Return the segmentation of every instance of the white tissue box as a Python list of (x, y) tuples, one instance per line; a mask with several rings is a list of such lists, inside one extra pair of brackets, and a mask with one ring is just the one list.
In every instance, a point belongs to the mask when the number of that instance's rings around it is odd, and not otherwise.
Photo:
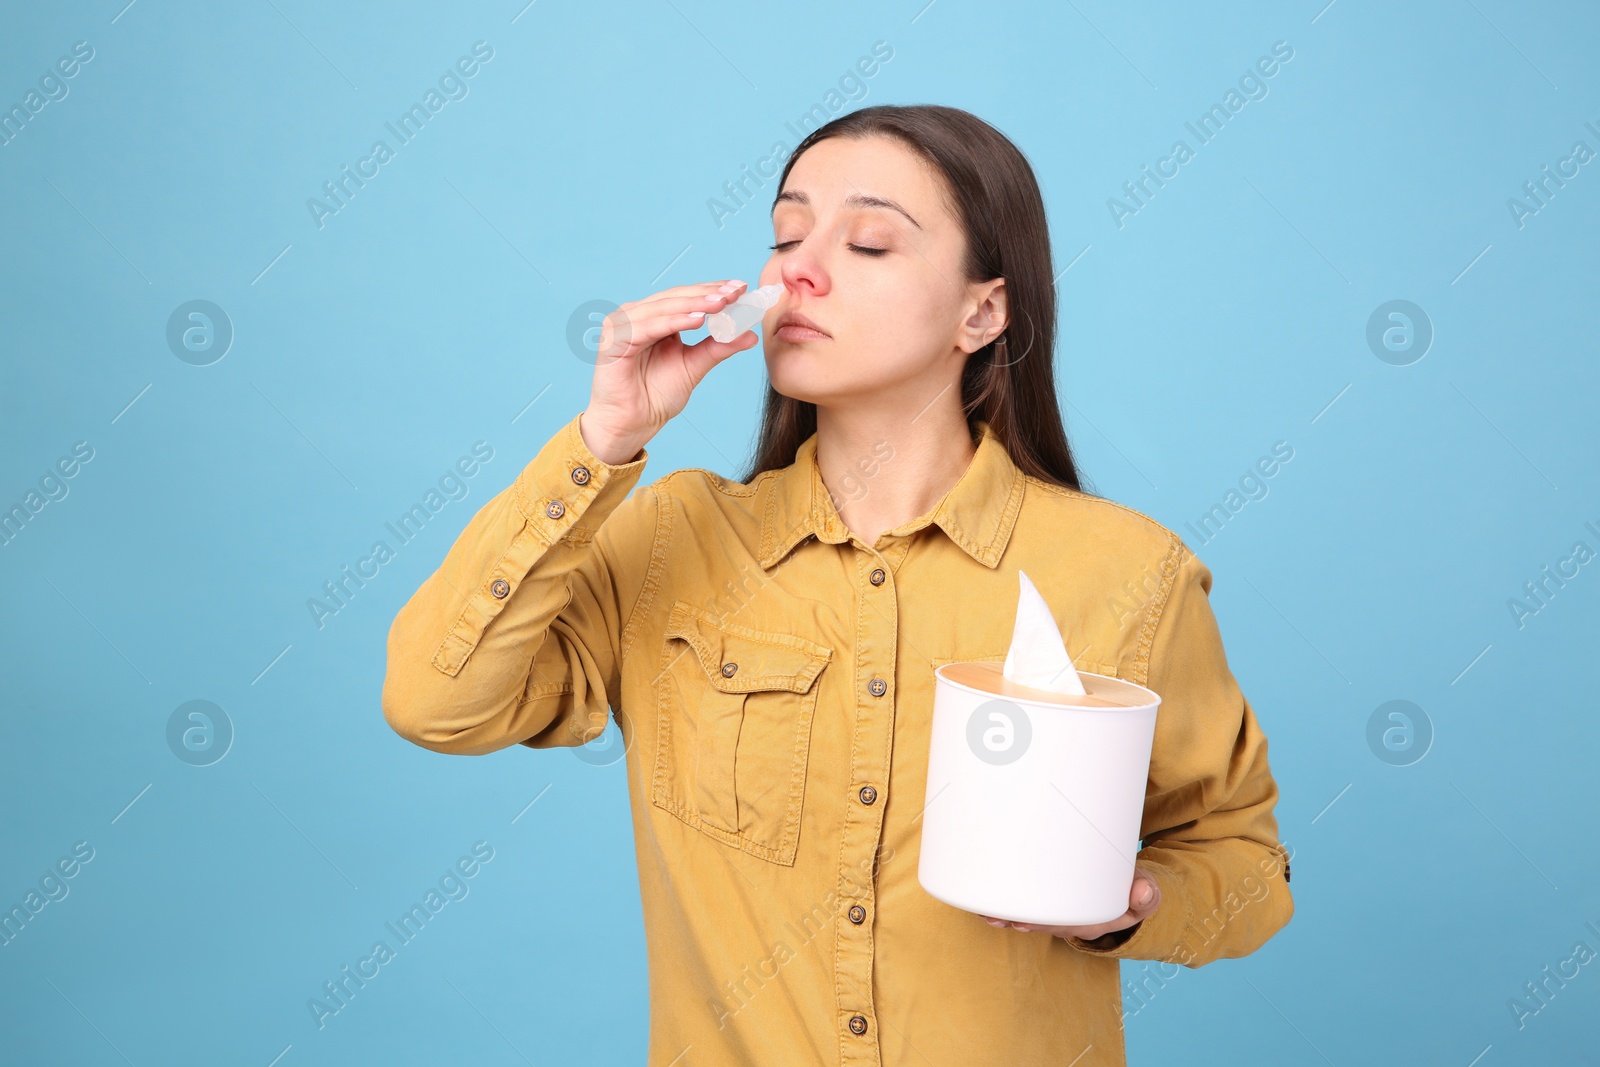
[[(1005, 681), (996, 663), (948, 663), (935, 670), (935, 695), (918, 875), (922, 887), (937, 899), (961, 909), (1020, 923), (1046, 925), (1093, 925), (1121, 917), (1129, 908), (1159, 697), (1154, 691), (1121, 679), (1079, 671), (1088, 698), (1051, 694)], [(972, 680), (977, 667), (982, 688), (949, 679), (947, 671)], [(1095, 699), (1116, 706), (1089, 706)]]

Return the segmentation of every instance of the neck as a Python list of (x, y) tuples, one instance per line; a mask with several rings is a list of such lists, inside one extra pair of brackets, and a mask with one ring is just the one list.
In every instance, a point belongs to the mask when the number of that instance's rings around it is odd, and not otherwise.
[(976, 451), (958, 395), (949, 389), (937, 401), (890, 409), (818, 407), (816, 457), (821, 476), (846, 527), (863, 543), (874, 547), (881, 533), (930, 512), (967, 469)]

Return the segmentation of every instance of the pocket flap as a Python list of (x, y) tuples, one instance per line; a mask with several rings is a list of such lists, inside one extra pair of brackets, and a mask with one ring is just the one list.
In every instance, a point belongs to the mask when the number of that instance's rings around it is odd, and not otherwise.
[[(681, 638), (693, 649), (710, 683), (721, 692), (742, 693), (764, 690), (780, 690), (805, 694), (831, 657), (831, 649), (791, 634), (764, 632), (714, 618), (712, 614), (682, 601), (675, 601), (666, 626), (666, 638)], [(732, 665), (732, 676), (724, 675), (724, 665)]]

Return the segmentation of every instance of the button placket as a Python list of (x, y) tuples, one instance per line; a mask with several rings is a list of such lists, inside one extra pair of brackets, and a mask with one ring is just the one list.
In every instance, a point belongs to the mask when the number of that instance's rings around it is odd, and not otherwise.
[(875, 900), (877, 857), (881, 848), (884, 805), (876, 804), (889, 779), (895, 703), (889, 696), (896, 663), (898, 614), (886, 567), (878, 552), (856, 545), (859, 632), (854, 667), (857, 679), (852, 751), (850, 802), (846, 806), (836, 895), (854, 902), (846, 913), (849, 923), (836, 923), (835, 975), (837, 1000), (845, 1026), (843, 1064), (880, 1064), (880, 1051), (876, 1035), (868, 1033), (875, 1008), (872, 985), (874, 958), (873, 929), (866, 919)]

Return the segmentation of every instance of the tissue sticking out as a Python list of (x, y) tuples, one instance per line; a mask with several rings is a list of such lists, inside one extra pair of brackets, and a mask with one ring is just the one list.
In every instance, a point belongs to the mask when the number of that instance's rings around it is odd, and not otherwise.
[(1027, 575), (1019, 569), (1020, 591), (1013, 636), (1003, 670), (1004, 677), (1015, 683), (1060, 694), (1083, 695), (1086, 691), (1067, 650), (1061, 634), (1049, 607)]

